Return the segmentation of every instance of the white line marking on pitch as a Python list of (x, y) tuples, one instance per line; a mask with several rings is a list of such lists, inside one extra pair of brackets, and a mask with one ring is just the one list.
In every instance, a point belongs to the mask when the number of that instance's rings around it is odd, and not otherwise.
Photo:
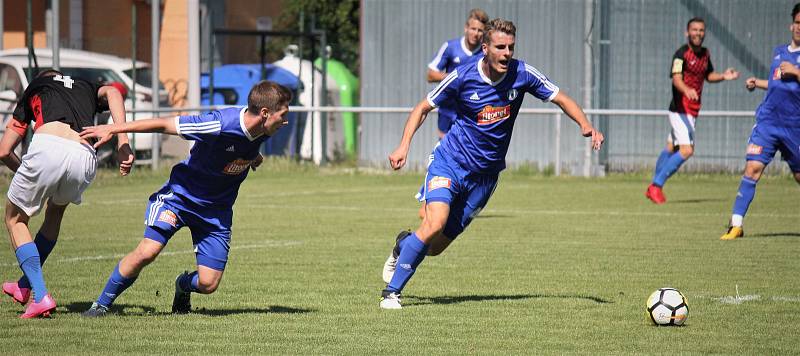
[[(275, 247), (286, 247), (300, 245), (304, 243), (302, 241), (292, 240), (284, 241), (272, 240), (268, 240), (264, 242), (256, 244), (231, 246), (230, 250), (244, 250)], [(68, 263), (100, 260), (119, 259), (125, 256), (127, 254), (115, 254), (113, 255), (81, 256), (73, 257), (48, 259), (48, 264), (53, 263)], [(174, 251), (162, 251), (158, 256), (170, 256), (194, 253), (191, 249), (190, 250)], [(0, 266), (8, 267), (13, 266), (18, 266), (18, 263), (7, 263), (5, 264), (0, 264)]]

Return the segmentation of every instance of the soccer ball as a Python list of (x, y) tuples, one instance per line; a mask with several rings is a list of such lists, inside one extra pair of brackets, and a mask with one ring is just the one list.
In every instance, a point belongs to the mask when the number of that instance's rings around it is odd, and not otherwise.
[(683, 325), (688, 317), (688, 307), (685, 296), (676, 289), (667, 287), (668, 288), (661, 288), (652, 293), (647, 300), (647, 313), (654, 324), (661, 326), (678, 326)]

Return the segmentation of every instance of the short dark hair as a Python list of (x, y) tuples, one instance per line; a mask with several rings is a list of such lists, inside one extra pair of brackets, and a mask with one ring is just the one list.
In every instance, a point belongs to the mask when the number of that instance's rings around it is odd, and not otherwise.
[(515, 37), (516, 28), (512, 21), (510, 21), (498, 18), (496, 18), (488, 22), (485, 29), (483, 37), (482, 42), (487, 44), (490, 43), (490, 37), (493, 32), (502, 32), (510, 35)]
[(687, 30), (688, 30), (691, 24), (695, 22), (703, 23), (704, 24), (705, 22), (703, 18), (699, 17), (693, 17), (688, 21), (686, 26)]
[(35, 74), (35, 78), (40, 78), (45, 77), (58, 75), (62, 75), (63, 77), (63, 73), (57, 70), (53, 69), (46, 69), (44, 70)]
[(473, 8), (475, 9), (471, 9), (468, 15), (467, 22), (467, 26), (469, 23), (469, 19), (474, 19), (480, 22), (485, 25), (486, 25), (489, 20), (488, 16), (485, 11), (479, 8)]
[(253, 114), (257, 114), (261, 108), (266, 108), (271, 112), (277, 111), (281, 107), (290, 103), (293, 95), (291, 91), (286, 87), (271, 81), (266, 80), (262, 80), (252, 87), (248, 95), (248, 106), (247, 110)]
[(795, 17), (799, 12), (800, 14), (800, 3), (798, 3), (794, 5), (791, 15), (792, 15), (792, 19), (793, 21)]

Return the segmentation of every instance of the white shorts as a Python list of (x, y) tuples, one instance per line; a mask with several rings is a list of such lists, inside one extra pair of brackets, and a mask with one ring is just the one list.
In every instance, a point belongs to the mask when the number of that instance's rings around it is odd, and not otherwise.
[(696, 118), (685, 113), (669, 112), (669, 119), (672, 129), (672, 131), (667, 140), (674, 145), (694, 145), (694, 140), (695, 124)]
[(95, 151), (91, 146), (82, 144), (71, 140), (48, 134), (34, 134), (27, 153), (22, 157), (20, 166), (13, 177), (9, 187), (7, 196), (10, 202), (22, 210), (29, 216), (37, 215), (48, 198), (56, 205), (65, 205), (69, 203), (80, 204), (83, 191), (87, 188), (95, 177), (97, 164)]

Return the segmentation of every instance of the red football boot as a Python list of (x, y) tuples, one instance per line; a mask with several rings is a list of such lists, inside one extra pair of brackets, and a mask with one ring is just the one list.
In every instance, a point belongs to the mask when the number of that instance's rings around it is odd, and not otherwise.
[(646, 197), (656, 204), (663, 204), (667, 201), (663, 193), (662, 188), (652, 184), (649, 185), (645, 194)]

